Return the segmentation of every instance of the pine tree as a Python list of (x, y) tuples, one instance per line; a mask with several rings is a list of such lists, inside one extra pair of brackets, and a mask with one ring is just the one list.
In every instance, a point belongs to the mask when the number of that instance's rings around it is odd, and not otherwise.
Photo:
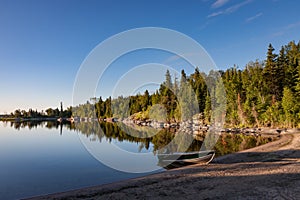
[(161, 95), (161, 97), (160, 99), (162, 104), (164, 105), (167, 112), (169, 122), (174, 120), (174, 113), (177, 106), (176, 99), (176, 97), (173, 90), (174, 87), (173, 86), (171, 75), (169, 71), (170, 70), (167, 70), (165, 75), (165, 79), (164, 83), (160, 85), (159, 91)]
[[(191, 119), (193, 115), (199, 112), (196, 96), (191, 84), (190, 79), (187, 79), (185, 72), (182, 69), (181, 74), (180, 87), (180, 91), (178, 97), (179, 106), (177, 110), (176, 113), (180, 112), (181, 119), (184, 121), (187, 120)], [(179, 108), (180, 110), (179, 112), (178, 110)]]
[(283, 87), (288, 86), (289, 80), (286, 78), (288, 78), (287, 73), (288, 61), (286, 55), (284, 46), (282, 46), (277, 59), (277, 65), (280, 69), (280, 73), (277, 75), (280, 75), (281, 88), (281, 92), (283, 92)]
[(211, 108), (212, 110), (211, 105), (211, 98), (209, 93), (207, 90), (205, 105), (204, 114), (206, 123), (210, 123), (211, 119)]
[(169, 71), (170, 70), (167, 70), (165, 76), (165, 80), (164, 84), (167, 89), (166, 90), (166, 91), (171, 90), (172, 90), (173, 87), (172, 84), (173, 86), (172, 81), (171, 75)]
[(286, 87), (290, 88), (290, 89), (294, 91), (297, 80), (298, 74), (297, 69), (300, 57), (299, 55), (300, 53), (298, 46), (298, 45), (295, 44), (295, 42), (290, 42), (289, 44), (285, 46), (286, 53), (286, 57), (287, 65), (285, 72), (285, 79)]
[(112, 117), (111, 100), (112, 101), (111, 97), (110, 97), (106, 99), (105, 104), (105, 109), (106, 107), (105, 112), (106, 110), (105, 114), (105, 117), (110, 118), (108, 117)]
[(297, 98), (297, 100), (300, 100), (300, 65), (298, 65), (297, 69), (298, 75), (296, 79), (295, 87), (295, 91)]
[(266, 96), (264, 95), (269, 95), (264, 92), (268, 89), (266, 89), (266, 85), (264, 84), (263, 71), (263, 64), (257, 61), (255, 62), (250, 62), (243, 71), (242, 76), (242, 87), (245, 93), (246, 98), (243, 106), (245, 112), (244, 112), (247, 116), (247, 120), (249, 124), (249, 125), (254, 124), (259, 127), (261, 124), (260, 122), (262, 114), (267, 110), (268, 103), (266, 100)]
[(283, 92), (282, 105), (285, 114), (286, 124), (286, 125), (290, 127), (294, 126), (295, 118), (295, 114), (296, 109), (295, 102), (295, 98), (293, 93), (290, 88), (285, 87)]
[(207, 91), (207, 87), (205, 81), (205, 74), (203, 73), (201, 74), (198, 67), (194, 69), (196, 70), (195, 71), (190, 77), (190, 82), (192, 86), (196, 96), (199, 109), (199, 112), (202, 113), (204, 112), (205, 106), (205, 95)]
[(175, 73), (174, 82), (173, 91), (175, 96), (177, 96), (179, 92), (179, 86), (178, 79)]
[(266, 64), (265, 63), (264, 74), (265, 84), (268, 89), (266, 92), (266, 94), (270, 94), (272, 98), (272, 103), (276, 103), (274, 102), (279, 99), (281, 91), (280, 90), (280, 85), (282, 84), (280, 78), (281, 71), (279, 75), (279, 70), (277, 65), (276, 62), (277, 55), (272, 52), (275, 50), (271, 44), (269, 44), (267, 55)]

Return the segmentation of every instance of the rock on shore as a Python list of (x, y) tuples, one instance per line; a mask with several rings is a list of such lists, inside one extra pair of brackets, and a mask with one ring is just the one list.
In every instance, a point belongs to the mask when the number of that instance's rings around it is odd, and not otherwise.
[[(204, 136), (212, 127), (208, 124), (206, 124), (204, 118), (202, 114), (198, 114), (189, 120), (187, 120), (180, 122), (164, 122), (151, 119), (143, 120), (135, 119), (131, 117), (119, 120), (125, 124), (134, 124), (140, 126), (148, 126), (154, 128), (171, 128), (180, 129), (180, 131), (186, 133), (200, 136)], [(266, 127), (254, 128), (244, 127), (246, 128), (221, 128), (216, 131), (221, 133), (238, 134), (253, 135), (258, 136), (263, 134), (266, 135), (273, 135), (277, 136), (283, 133), (293, 133), (300, 132), (300, 129), (294, 128), (295, 129), (277, 128), (270, 128)]]

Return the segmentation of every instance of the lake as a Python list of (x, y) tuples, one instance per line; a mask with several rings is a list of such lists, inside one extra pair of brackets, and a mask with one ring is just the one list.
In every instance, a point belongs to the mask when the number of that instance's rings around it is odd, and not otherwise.
[[(135, 133), (136, 129), (126, 129), (111, 123), (81, 123), (75, 124), (67, 123), (62, 125), (57, 122), (28, 122), (24, 123), (4, 122), (0, 122), (0, 199), (10, 200), (65, 191), (102, 184), (109, 183), (159, 172), (164, 170), (157, 165), (156, 151), (169, 143), (175, 135), (174, 130), (161, 130), (153, 135), (154, 133), (142, 129), (137, 131), (140, 135), (136, 138), (134, 134), (126, 134), (126, 130)], [(264, 138), (259, 136), (229, 135), (222, 135), (215, 146), (218, 155), (222, 155), (268, 142), (271, 138)], [(203, 141), (194, 140), (188, 149), (190, 151), (199, 150)], [(168, 146), (168, 148), (178, 150), (178, 145), (174, 144)], [(145, 165), (145, 169), (140, 167)]]

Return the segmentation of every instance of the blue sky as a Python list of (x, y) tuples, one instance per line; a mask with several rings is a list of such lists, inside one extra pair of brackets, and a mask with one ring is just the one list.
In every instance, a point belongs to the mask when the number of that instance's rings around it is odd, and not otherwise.
[[(276, 49), (292, 40), (299, 41), (300, 23), (300, 2), (295, 0), (200, 0), (178, 1), (166, 0), (162, 1), (156, 0), (149, 1), (143, 0), (117, 1), (113, 0), (101, 1), (49, 0), (37, 1), (27, 0), (0, 0), (0, 90), (1, 94), (0, 103), (0, 113), (8, 112), (9, 113), (17, 108), (26, 109), (32, 108), (40, 110), (50, 107), (59, 107), (59, 102), (63, 101), (66, 107), (72, 105), (72, 98), (73, 84), (78, 70), (82, 62), (92, 49), (102, 41), (115, 34), (130, 29), (142, 27), (162, 27), (172, 29), (184, 33), (199, 42), (207, 51), (220, 69), (225, 69), (236, 64), (241, 68), (250, 61), (258, 59), (264, 60), (268, 44), (272, 43)], [(157, 62), (163, 63), (167, 58), (168, 54), (153, 52), (148, 52), (143, 55), (138, 54), (134, 58), (134, 62), (140, 64), (144, 62)], [(133, 58), (123, 62), (123, 69), (131, 68)], [(107, 96), (107, 91), (97, 91), (97, 95)]]

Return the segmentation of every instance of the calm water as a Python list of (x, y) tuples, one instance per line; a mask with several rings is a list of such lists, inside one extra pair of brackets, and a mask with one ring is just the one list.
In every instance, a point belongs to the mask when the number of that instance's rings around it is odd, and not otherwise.
[[(155, 151), (170, 142), (174, 136), (174, 131), (163, 130), (152, 137), (146, 134), (153, 134), (143, 129), (139, 131), (139, 137), (144, 134), (142, 138), (137, 138), (124, 132), (128, 131), (135, 132), (135, 130), (131, 129), (125, 131), (120, 129), (116, 124), (104, 123), (100, 125), (96, 123), (69, 124), (61, 125), (55, 122), (31, 123), (6, 123), (0, 122), (0, 199), (8, 200), (58, 192), (113, 182), (130, 178), (147, 175), (148, 173), (131, 173), (121, 172), (106, 166), (93, 157), (88, 151), (100, 153), (103, 160), (112, 158), (119, 161), (121, 165), (128, 164), (127, 169), (133, 169), (141, 163), (130, 162), (130, 159), (125, 158), (115, 153), (111, 152), (110, 146), (113, 145), (130, 152), (134, 154), (143, 153), (150, 155), (145, 162), (142, 158), (140, 162), (147, 166), (149, 161), (154, 162), (156, 161)], [(221, 155), (265, 143), (269, 140), (260, 137), (230, 136), (226, 135), (221, 137), (216, 146), (217, 154)], [(195, 140), (189, 149), (190, 151), (198, 150), (203, 142)], [(167, 148), (178, 150), (179, 146), (173, 145)], [(150, 173), (160, 172), (160, 169)]]
[[(102, 164), (90, 155), (82, 143), (78, 135), (83, 134), (78, 130), (71, 130), (66, 126), (61, 127), (54, 125), (47, 125), (47, 123), (30, 128), (27, 126), (14, 124), (12, 128), (10, 123), (4, 123), (0, 122), (0, 199), (15, 199), (69, 190), (84, 187), (102, 184), (144, 175), (146, 174), (136, 174), (120, 172), (112, 169)], [(138, 148), (137, 143), (133, 143), (127, 148)]]

